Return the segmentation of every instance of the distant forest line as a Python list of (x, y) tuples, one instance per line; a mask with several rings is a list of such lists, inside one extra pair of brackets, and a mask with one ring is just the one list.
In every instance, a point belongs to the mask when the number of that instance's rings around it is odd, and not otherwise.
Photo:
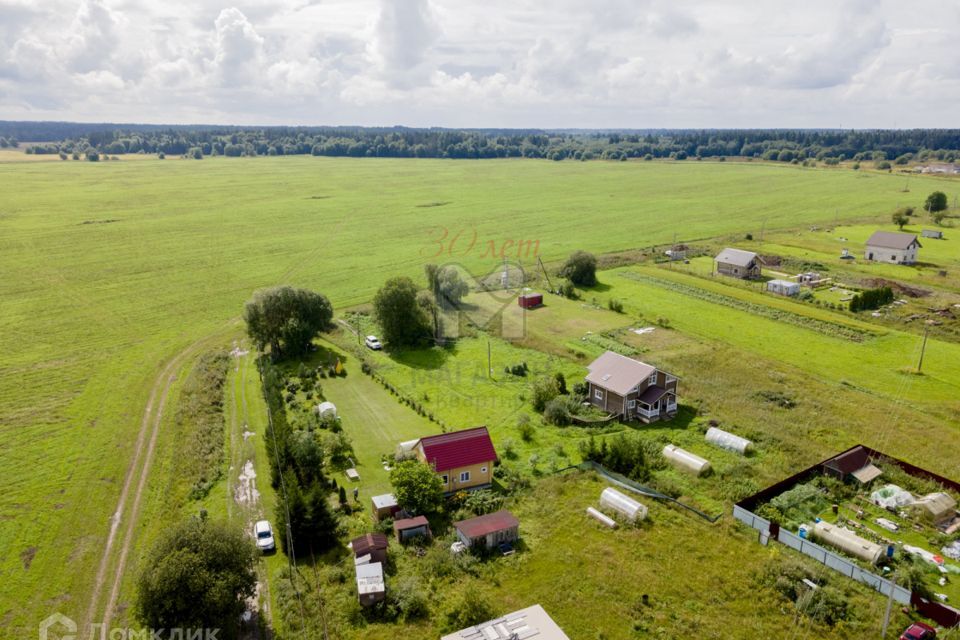
[(259, 127), (202, 125), (138, 125), (0, 121), (0, 147), (23, 147), (26, 153), (49, 154), (94, 160), (105, 154), (109, 156), (137, 153), (194, 157), (217, 156), (307, 155), (358, 157), (405, 157), (475, 159), (521, 157), (560, 160), (612, 160), (668, 158), (679, 160), (703, 158), (744, 157), (795, 163), (813, 160), (834, 164), (846, 160), (892, 161), (902, 165), (912, 160), (953, 162), (960, 158), (960, 129), (866, 130), (759, 129), (755, 130), (624, 130), (618, 131), (414, 128), (396, 127)]

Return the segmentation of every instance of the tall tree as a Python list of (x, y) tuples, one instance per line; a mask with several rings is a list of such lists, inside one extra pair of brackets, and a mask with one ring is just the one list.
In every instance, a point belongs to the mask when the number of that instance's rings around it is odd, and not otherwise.
[(224, 523), (216, 523), (194, 518), (167, 530), (160, 538), (148, 555), (137, 584), (137, 615), (146, 627), (158, 629), (220, 629), (218, 637), (233, 638), (237, 635), (239, 619), (245, 608), (245, 600), (254, 595), (256, 582), (256, 551), (250, 538), (240, 529)]
[(248, 334), (262, 351), (269, 345), (273, 357), (277, 359), (291, 355), (300, 355), (308, 350), (312, 340), (319, 332), (328, 329), (334, 312), (329, 300), (321, 294), (288, 286), (280, 286), (256, 292), (251, 300), (246, 303), (244, 314)]
[(941, 191), (933, 191), (927, 198), (923, 207), (927, 212), (934, 213), (946, 210), (948, 206), (948, 200), (946, 194)]
[(390, 472), (390, 479), (398, 504), (415, 514), (430, 514), (439, 511), (443, 501), (443, 487), (440, 477), (426, 464), (413, 460), (398, 463)]
[(575, 251), (566, 261), (560, 271), (560, 275), (567, 278), (576, 285), (585, 286), (593, 286), (597, 283), (596, 276), (597, 261), (594, 255), (584, 251)]
[(892, 222), (897, 225), (900, 230), (909, 222), (909, 216), (899, 209), (893, 212), (892, 217)]
[(406, 277), (394, 277), (387, 281), (374, 297), (373, 304), (375, 317), (383, 332), (383, 336), (386, 342), (396, 346), (413, 345), (422, 341), (430, 335), (430, 321), (418, 301), (417, 296), (418, 290), (413, 281)]

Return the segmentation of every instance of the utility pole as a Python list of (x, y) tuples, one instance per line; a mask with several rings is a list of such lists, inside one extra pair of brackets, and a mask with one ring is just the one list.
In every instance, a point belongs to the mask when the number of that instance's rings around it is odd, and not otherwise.
[(488, 356), (488, 377), (492, 377), (492, 368), (491, 347), (490, 340), (488, 337), (488, 350), (487, 348)]
[(918, 365), (918, 373), (922, 371), (922, 366), (924, 357), (925, 349), (927, 341), (929, 326), (925, 326), (925, 327), (921, 352)]
[(885, 612), (882, 630), (881, 638), (885, 638), (887, 633), (893, 601), (893, 595), (895, 586), (895, 582), (893, 576), (891, 576), (890, 583), (890, 590)]

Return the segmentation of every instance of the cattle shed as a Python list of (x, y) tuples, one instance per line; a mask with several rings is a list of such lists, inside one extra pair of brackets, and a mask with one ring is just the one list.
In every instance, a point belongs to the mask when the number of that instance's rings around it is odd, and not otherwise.
[(766, 290), (771, 293), (786, 296), (794, 296), (799, 294), (801, 286), (798, 282), (778, 279), (767, 281)]
[(523, 294), (518, 297), (518, 303), (520, 307), (527, 309), (538, 307), (543, 305), (543, 295), (540, 293), (529, 293)]
[(371, 501), (373, 514), (376, 521), (388, 518), (392, 518), (401, 510), (393, 494), (381, 494), (383, 495), (372, 496)]
[(358, 560), (365, 556), (369, 556), (368, 562), (385, 562), (388, 545), (388, 541), (387, 536), (381, 533), (369, 533), (353, 539), (350, 543), (350, 547)]
[(489, 548), (505, 542), (513, 542), (519, 538), (519, 521), (513, 514), (506, 510), (501, 510), (496, 512), (454, 523), (458, 537), (466, 546), (485, 546)]
[(411, 538), (420, 537), (430, 539), (432, 536), (428, 520), (422, 515), (411, 518), (396, 520), (393, 525), (394, 531), (398, 541), (405, 542)]

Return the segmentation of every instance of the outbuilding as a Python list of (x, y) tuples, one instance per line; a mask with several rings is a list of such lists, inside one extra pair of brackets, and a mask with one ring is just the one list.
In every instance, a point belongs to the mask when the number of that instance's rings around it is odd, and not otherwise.
[(411, 518), (395, 520), (393, 526), (396, 537), (399, 542), (405, 542), (413, 538), (420, 537), (427, 539), (432, 538), (432, 533), (427, 518), (421, 515)]
[(441, 640), (568, 640), (570, 639), (551, 618), (540, 605), (534, 605), (505, 615), (443, 636)]
[(519, 537), (519, 521), (513, 514), (506, 510), (501, 510), (496, 512), (453, 523), (458, 537), (467, 547), (476, 546), (491, 548), (502, 543), (516, 541)]
[(867, 241), (866, 245), (865, 258), (870, 261), (901, 264), (912, 264), (917, 261), (918, 251), (921, 246), (915, 234), (880, 231), (876, 231)]
[(374, 519), (377, 521), (388, 518), (392, 518), (401, 510), (393, 494), (383, 494), (371, 497), (372, 508)]
[(938, 239), (943, 239), (943, 231), (938, 230), (923, 229), (920, 235), (925, 238)]
[(715, 257), (716, 270), (718, 274), (742, 279), (757, 278), (761, 276), (761, 261), (757, 254), (753, 252), (731, 248), (726, 248)]
[(386, 593), (382, 564), (378, 562), (356, 565), (355, 568), (359, 602), (361, 606), (368, 607), (384, 600)]
[(370, 558), (364, 562), (376, 562), (385, 563), (388, 545), (387, 536), (381, 533), (368, 533), (354, 539), (350, 543), (350, 547), (355, 555), (355, 560), (362, 563), (365, 556)]
[(518, 297), (518, 302), (519, 306), (526, 309), (535, 308), (543, 305), (543, 294), (532, 292), (530, 293), (523, 294)]
[(766, 288), (768, 292), (785, 296), (795, 296), (799, 294), (801, 285), (797, 282), (778, 279), (767, 281)]

